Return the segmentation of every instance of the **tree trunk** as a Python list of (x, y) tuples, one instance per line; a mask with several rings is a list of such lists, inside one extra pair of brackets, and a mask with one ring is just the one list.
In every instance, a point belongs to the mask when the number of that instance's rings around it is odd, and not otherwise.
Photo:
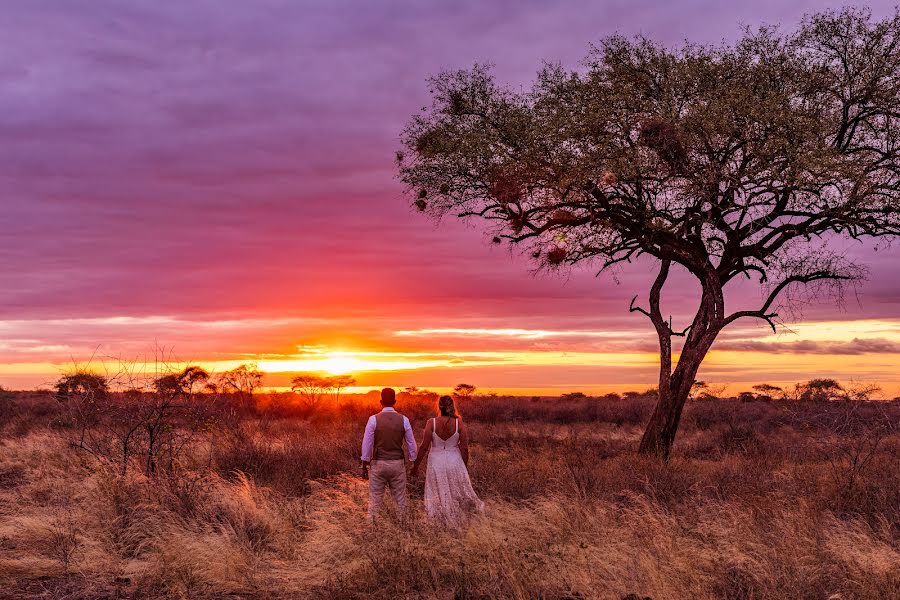
[(676, 367), (672, 371), (671, 346), (672, 329), (661, 322), (661, 314), (658, 308), (659, 278), (664, 278), (668, 270), (665, 262), (656, 284), (651, 291), (651, 318), (656, 326), (660, 342), (660, 371), (658, 393), (658, 401), (642, 438), (639, 450), (640, 454), (658, 456), (667, 462), (677, 432), (683, 408), (688, 398), (700, 366), (723, 324), (724, 302), (722, 288), (714, 271), (710, 271), (701, 281), (704, 290), (700, 306), (695, 316), (683, 347)]
[(670, 386), (666, 389), (660, 388), (658, 392), (659, 396), (653, 413), (642, 438), (639, 450), (641, 454), (657, 456), (667, 461), (669, 457), (675, 438), (684, 405), (689, 395), (696, 370), (687, 379), (673, 375)]

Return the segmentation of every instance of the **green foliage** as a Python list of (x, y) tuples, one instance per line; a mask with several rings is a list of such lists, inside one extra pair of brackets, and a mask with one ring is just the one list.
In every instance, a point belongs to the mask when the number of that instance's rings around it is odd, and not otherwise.
[(430, 79), (431, 109), (412, 119), (402, 136), (406, 150), (398, 155), (401, 176), (420, 208), (438, 216), (455, 214), (486, 219), (496, 227), (497, 238), (514, 243), (529, 242), (537, 259), (551, 265), (595, 259), (604, 267), (644, 254), (679, 262), (695, 273), (710, 259), (723, 280), (754, 272), (763, 284), (778, 285), (777, 275), (856, 276), (858, 271), (835, 255), (819, 253), (799, 260), (795, 250), (809, 243), (810, 236), (831, 232), (857, 237), (895, 235), (900, 231), (900, 209), (889, 199), (898, 182), (895, 122), (900, 102), (900, 83), (895, 76), (900, 62), (900, 17), (873, 23), (867, 11), (814, 14), (795, 33), (781, 34), (770, 27), (748, 32), (736, 44), (717, 46), (686, 45), (673, 51), (645, 38), (610, 37), (602, 41), (586, 59), (587, 71), (567, 71), (557, 64), (544, 67), (529, 91), (516, 92), (497, 83), (486, 66), (444, 73)]
[[(609, 37), (597, 44), (578, 71), (555, 64), (543, 67), (529, 90), (512, 89), (497, 82), (485, 66), (439, 74), (429, 81), (432, 105), (411, 120), (401, 136), (405, 150), (397, 155), (399, 175), (413, 204), (436, 219), (455, 217), (484, 221), (493, 240), (523, 248), (544, 269), (587, 263), (598, 273), (643, 256), (659, 261), (659, 273), (650, 290), (648, 309), (632, 304), (630, 310), (648, 316), (660, 340), (660, 407), (650, 421), (641, 450), (668, 456), (682, 409), (701, 364), (722, 329), (742, 318), (762, 319), (775, 329), (781, 314), (825, 293), (841, 298), (847, 284), (865, 278), (866, 268), (851, 261), (836, 242), (842, 238), (871, 241), (900, 235), (900, 12), (878, 22), (868, 10), (847, 9), (811, 15), (793, 33), (769, 27), (748, 31), (735, 43), (715, 46), (686, 44), (673, 50), (646, 38)], [(661, 293), (674, 262), (697, 279), (702, 291), (697, 311), (687, 328), (674, 328), (661, 309)], [(730, 281), (744, 278), (758, 281), (764, 299), (757, 309), (726, 312), (724, 288)], [(672, 358), (672, 336), (685, 337), (676, 365)]]

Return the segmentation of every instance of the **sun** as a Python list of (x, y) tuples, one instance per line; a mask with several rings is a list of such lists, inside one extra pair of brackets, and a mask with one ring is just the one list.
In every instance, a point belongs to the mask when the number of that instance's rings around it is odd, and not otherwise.
[(365, 361), (352, 356), (340, 355), (334, 355), (316, 362), (320, 368), (325, 372), (336, 375), (341, 375), (351, 373), (355, 371), (365, 370), (366, 365)]
[(454, 364), (448, 364), (448, 360), (440, 357), (423, 356), (419, 353), (388, 352), (378, 351), (363, 351), (333, 350), (318, 347), (313, 349), (304, 348), (304, 353), (290, 358), (258, 361), (258, 366), (265, 371), (273, 373), (300, 372), (317, 372), (335, 375), (344, 375), (375, 371), (395, 371), (454, 366)]

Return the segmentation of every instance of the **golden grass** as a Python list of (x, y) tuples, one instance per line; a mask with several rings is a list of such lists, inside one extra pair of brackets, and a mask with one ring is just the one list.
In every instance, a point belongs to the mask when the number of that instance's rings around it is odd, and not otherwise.
[[(67, 431), (38, 427), (23, 435), (0, 438), (0, 591), (0, 597), (133, 598), (610, 598), (696, 599), (900, 598), (900, 488), (897, 433), (885, 440), (869, 470), (863, 471), (850, 507), (831, 458), (818, 452), (818, 438), (792, 427), (762, 437), (768, 444), (747, 446), (720, 439), (724, 428), (686, 429), (670, 466), (635, 456), (630, 448), (639, 430), (600, 423), (555, 424), (530, 422), (489, 426), (473, 423), (473, 481), (487, 502), (487, 513), (459, 532), (428, 525), (420, 508), (420, 484), (413, 486), (413, 514), (406, 526), (387, 514), (374, 528), (365, 523), (366, 484), (350, 473), (358, 430), (288, 421), (276, 425), (250, 422), (254, 444), (266, 444), (264, 453), (242, 441), (218, 441), (219, 453), (207, 469), (209, 445), (201, 439), (193, 446), (192, 468), (148, 478), (133, 471), (126, 479), (66, 447)], [(228, 468), (239, 452), (251, 453), (258, 478)], [(311, 479), (291, 485), (281, 474), (290, 460), (306, 465), (290, 473)]]

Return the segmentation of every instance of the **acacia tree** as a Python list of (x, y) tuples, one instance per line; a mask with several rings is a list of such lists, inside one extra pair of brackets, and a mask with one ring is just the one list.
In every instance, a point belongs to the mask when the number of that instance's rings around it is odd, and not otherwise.
[(243, 405), (244, 409), (253, 407), (253, 395), (256, 389), (260, 387), (265, 373), (258, 368), (256, 364), (249, 363), (240, 365), (230, 370), (220, 373), (218, 377), (218, 389), (225, 393), (236, 395)]
[(455, 386), (453, 390), (453, 395), (458, 398), (466, 400), (472, 397), (475, 393), (477, 389), (475, 385), (464, 383), (460, 383)]
[[(770, 28), (748, 31), (733, 45), (666, 48), (645, 38), (608, 37), (591, 51), (582, 69), (570, 72), (555, 64), (543, 67), (530, 91), (518, 91), (498, 85), (487, 67), (444, 73), (430, 79), (431, 106), (412, 119), (402, 134), (403, 151), (397, 153), (399, 174), (415, 207), (437, 218), (452, 216), (485, 220), (495, 243), (517, 245), (545, 269), (586, 262), (601, 273), (643, 256), (659, 265), (645, 307), (632, 300), (630, 310), (648, 316), (660, 341), (659, 399), (640, 444), (641, 452), (668, 457), (684, 405), (704, 357), (723, 328), (742, 318), (762, 319), (776, 329), (779, 309), (823, 291), (840, 293), (846, 284), (864, 277), (864, 269), (833, 249), (835, 239), (887, 239), (900, 233), (897, 191), (900, 180), (900, 15), (876, 22), (867, 11), (846, 10), (808, 16), (792, 34)], [(681, 330), (664, 316), (660, 298), (673, 265), (684, 269), (700, 283), (699, 303), (691, 322)], [(757, 307), (726, 311), (725, 288), (730, 282), (745, 278), (759, 283), (763, 298)], [(673, 338), (681, 338), (680, 356), (673, 363)]]
[(156, 376), (149, 375), (132, 362), (120, 360), (118, 366), (102, 375), (82, 369), (63, 375), (55, 384), (58, 400), (64, 405), (76, 427), (78, 439), (72, 441), (72, 446), (107, 462), (118, 465), (120, 474), (125, 477), (136, 456), (141, 456), (145, 474), (152, 475), (158, 473), (161, 456), (168, 455), (168, 471), (174, 470), (178, 458), (193, 434), (209, 425), (211, 416), (205, 402), (197, 402), (197, 393), (210, 376), (202, 367), (190, 366), (176, 372), (158, 358)]
[(752, 386), (752, 388), (757, 394), (756, 398), (762, 400), (772, 400), (776, 398), (785, 398), (785, 393), (783, 388), (765, 383)]
[(326, 395), (330, 396), (334, 400), (335, 406), (339, 403), (341, 395), (344, 389), (357, 383), (354, 377), (348, 375), (326, 376), (316, 372), (304, 372), (296, 375), (292, 380), (292, 391), (300, 394), (307, 409), (316, 409)]

